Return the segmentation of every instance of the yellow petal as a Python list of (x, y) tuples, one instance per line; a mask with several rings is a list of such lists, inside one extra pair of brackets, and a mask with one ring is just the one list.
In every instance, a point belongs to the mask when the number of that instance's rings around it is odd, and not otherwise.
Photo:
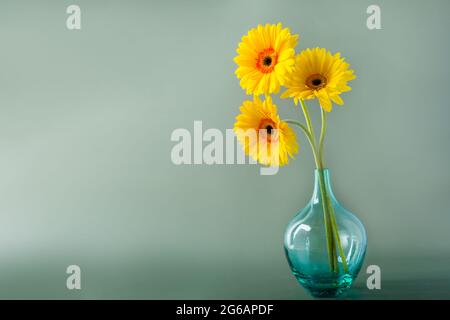
[(331, 112), (332, 108), (332, 104), (330, 99), (326, 90), (322, 89), (323, 90), (319, 90), (317, 94), (319, 101), (320, 105), (325, 111), (330, 112)]

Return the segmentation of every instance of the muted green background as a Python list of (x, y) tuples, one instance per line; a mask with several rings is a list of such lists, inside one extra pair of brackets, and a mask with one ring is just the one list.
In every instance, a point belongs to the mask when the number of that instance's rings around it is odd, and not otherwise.
[[(350, 298), (450, 298), (450, 188), (449, 107), (450, 49), (448, 40), (450, 1), (262, 1), (0, 1), (0, 298), (81, 298), (196, 299), (203, 298), (298, 299), (309, 298), (291, 275), (282, 250), (284, 228), (295, 212), (305, 205), (312, 193), (313, 161), (306, 140), (300, 136), (301, 151), (297, 159), (274, 176), (261, 176), (256, 165), (174, 165), (170, 160), (172, 130), (179, 128), (193, 129), (193, 120), (202, 120), (204, 128), (230, 129), (242, 101), (247, 98), (234, 75), (233, 56), (242, 35), (259, 23), (282, 22), (301, 37), (297, 50), (319, 45), (344, 54), (359, 78), (352, 82), (353, 91), (344, 95), (345, 107), (336, 107), (330, 116), (326, 153), (337, 197), (366, 224), (369, 242), (365, 265)], [(382, 269), (382, 290), (376, 292), (365, 289), (365, 266), (377, 263)], [(76, 2), (82, 9), (82, 31), (69, 31), (66, 27), (66, 7)], [(82, 269), (82, 291), (66, 290), (66, 266), (77, 263)], [(366, 29), (366, 8), (375, 2), (382, 8), (382, 31)], [(297, 116), (290, 101), (276, 99), (282, 116)], [(315, 120), (319, 120), (317, 104), (311, 103)]]

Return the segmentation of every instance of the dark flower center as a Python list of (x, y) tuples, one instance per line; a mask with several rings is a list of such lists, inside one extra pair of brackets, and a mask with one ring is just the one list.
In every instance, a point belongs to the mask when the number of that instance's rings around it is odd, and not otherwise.
[(326, 86), (327, 82), (327, 81), (326, 77), (320, 74), (312, 74), (314, 75), (310, 75), (306, 80), (306, 84), (309, 88), (314, 90), (318, 90)]
[(277, 63), (278, 56), (274, 49), (272, 48), (267, 48), (258, 53), (258, 55), (256, 59), (256, 68), (263, 73), (268, 73), (272, 72)]
[(263, 65), (266, 66), (271, 66), (272, 62), (272, 57), (268, 56), (266, 56), (263, 60)]
[(269, 118), (264, 118), (266, 119), (262, 119), (258, 127), (259, 133), (263, 138), (267, 139), (267, 141), (271, 143), (273, 142), (277, 142), (278, 140), (279, 133), (277, 129), (277, 125), (273, 120)]

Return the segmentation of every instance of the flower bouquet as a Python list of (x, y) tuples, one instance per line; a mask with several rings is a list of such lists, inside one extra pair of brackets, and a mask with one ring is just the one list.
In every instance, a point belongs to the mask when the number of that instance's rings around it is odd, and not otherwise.
[[(343, 101), (340, 95), (351, 90), (347, 82), (356, 78), (353, 71), (338, 52), (334, 54), (323, 48), (306, 49), (295, 55), (295, 48), (299, 38), (279, 23), (276, 25), (266, 24), (250, 30), (242, 39), (237, 49), (237, 55), (234, 59), (238, 67), (235, 73), (240, 80), (240, 85), (249, 95), (253, 95), (253, 100), (244, 101), (241, 107), (234, 126), (235, 133), (246, 154), (264, 166), (285, 166), (299, 149), (295, 133), (291, 126), (295, 126), (304, 133), (311, 147), (315, 163), (315, 184), (312, 199), (290, 222), (286, 230), (284, 243), (286, 255), (292, 272), (300, 283), (316, 297), (335, 297), (350, 288), (360, 269), (365, 255), (367, 240), (365, 230), (361, 222), (351, 213), (340, 205), (332, 192), (329, 171), (325, 166), (324, 155), (324, 142), (327, 126), (327, 114), (332, 111), (333, 104), (342, 105)], [(301, 109), (304, 117), (304, 123), (294, 119), (281, 119), (270, 95), (279, 93), (282, 86), (286, 87), (280, 98), (292, 98), (295, 106)], [(317, 99), (320, 105), (321, 125), (319, 139), (317, 139), (305, 100)]]

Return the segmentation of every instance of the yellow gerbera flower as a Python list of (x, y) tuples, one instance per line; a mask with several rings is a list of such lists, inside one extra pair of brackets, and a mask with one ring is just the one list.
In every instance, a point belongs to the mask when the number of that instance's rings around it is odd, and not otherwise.
[(238, 140), (243, 147), (245, 154), (250, 156), (255, 160), (265, 165), (280, 166), (287, 164), (289, 160), (289, 156), (293, 158), (293, 155), (298, 152), (298, 146), (295, 133), (286, 122), (280, 120), (276, 105), (272, 103), (272, 99), (268, 96), (265, 101), (261, 101), (256, 95), (253, 101), (245, 101), (240, 108), (241, 113), (236, 118), (236, 122), (234, 128)]
[(349, 70), (349, 64), (345, 62), (340, 56), (340, 52), (333, 55), (324, 48), (315, 48), (313, 49), (306, 49), (296, 56), (294, 71), (288, 75), (285, 85), (288, 89), (280, 96), (283, 98), (293, 97), (296, 105), (299, 99), (309, 99), (318, 98), (320, 104), (323, 109), (329, 113), (332, 109), (332, 102), (342, 106), (343, 100), (339, 95), (344, 92), (352, 90), (346, 83), (356, 77), (353, 70)]
[(282, 29), (282, 23), (275, 25), (266, 24), (265, 26), (260, 25), (256, 28), (251, 29), (242, 39), (237, 50), (238, 55), (233, 59), (239, 66), (235, 72), (240, 81), (241, 87), (249, 94), (255, 95), (277, 93), (284, 82), (287, 73), (291, 72), (295, 61), (295, 54), (294, 47), (297, 45), (298, 35), (291, 35), (288, 28)]

